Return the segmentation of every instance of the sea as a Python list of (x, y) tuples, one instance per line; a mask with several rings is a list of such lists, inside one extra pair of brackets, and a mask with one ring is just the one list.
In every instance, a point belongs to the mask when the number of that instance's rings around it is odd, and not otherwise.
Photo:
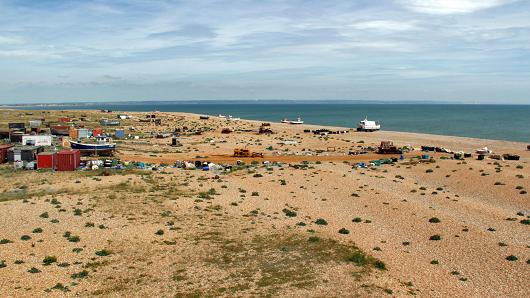
[(405, 104), (385, 103), (358, 103), (336, 102), (299, 103), (295, 102), (228, 102), (209, 101), (181, 102), (141, 102), (74, 104), (18, 107), (22, 109), (47, 109), (62, 110), (85, 109), (105, 109), (115, 111), (139, 111), (188, 112), (207, 115), (230, 115), (244, 119), (277, 122), (284, 118), (295, 119), (299, 116), (308, 124), (345, 127), (356, 127), (357, 123), (366, 117), (370, 120), (380, 121), (383, 130), (422, 133), (524, 142), (530, 142), (530, 105), (502, 105), (409, 103)]

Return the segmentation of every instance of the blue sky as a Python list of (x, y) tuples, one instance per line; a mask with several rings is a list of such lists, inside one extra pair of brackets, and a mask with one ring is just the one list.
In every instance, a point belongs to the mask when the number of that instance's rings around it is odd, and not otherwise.
[(398, 100), (429, 100), (494, 103), (530, 103), (530, 1), (526, 0), (316, 0), (232, 1), (76, 0), (0, 0), (0, 103), (142, 100), (215, 99), (307, 99)]

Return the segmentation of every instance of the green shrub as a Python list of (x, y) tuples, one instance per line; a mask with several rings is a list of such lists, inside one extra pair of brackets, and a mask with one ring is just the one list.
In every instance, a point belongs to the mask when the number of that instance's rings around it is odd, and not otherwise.
[(43, 231), (43, 229), (41, 228), (36, 228), (31, 232), (34, 233), (42, 233)]
[(433, 235), (428, 239), (435, 241), (441, 240), (441, 236), (436, 234), (437, 235)]
[(98, 256), (107, 256), (111, 254), (112, 253), (108, 250), (104, 249), (96, 252), (94, 253)]
[(20, 239), (24, 241), (30, 240), (32, 238), (28, 235), (22, 235)]
[(43, 265), (46, 266), (51, 265), (53, 263), (57, 262), (57, 258), (54, 256), (46, 256), (43, 260)]
[(282, 210), (287, 217), (296, 217), (297, 215), (298, 214), (294, 211), (290, 210), (286, 208), (285, 208)]
[(436, 217), (433, 217), (429, 219), (429, 222), (432, 223), (439, 223), (440, 221), (441, 220)]
[(71, 278), (76, 279), (86, 278), (89, 274), (89, 272), (85, 270), (82, 271), (78, 273), (75, 273), (71, 275)]
[(154, 233), (157, 235), (164, 235), (164, 231), (160, 229)]
[(344, 228), (341, 228), (338, 232), (339, 234), (343, 234), (345, 235), (350, 233), (350, 231)]
[(327, 225), (328, 223), (325, 219), (319, 218), (314, 222), (318, 225)]

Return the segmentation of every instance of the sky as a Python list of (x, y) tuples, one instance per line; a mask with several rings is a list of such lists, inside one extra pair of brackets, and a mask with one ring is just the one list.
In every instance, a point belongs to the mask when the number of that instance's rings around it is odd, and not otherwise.
[(425, 101), (442, 101), (476, 103), (509, 103), (530, 104), (530, 0), (272, 0), (189, 1), (183, 0), (0, 0), (0, 104), (102, 101), (233, 99), (263, 99)]

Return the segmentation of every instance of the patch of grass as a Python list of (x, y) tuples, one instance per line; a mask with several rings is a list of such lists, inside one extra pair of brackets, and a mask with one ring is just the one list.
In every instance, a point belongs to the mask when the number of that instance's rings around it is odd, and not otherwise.
[(104, 257), (102, 256), (107, 256), (111, 254), (111, 251), (104, 249), (96, 252), (94, 253), (98, 256)]
[(442, 239), (442, 237), (440, 235), (436, 234), (434, 235), (433, 235), (428, 239), (430, 240), (437, 241)]
[(43, 260), (43, 265), (46, 266), (51, 265), (53, 263), (57, 262), (57, 257), (53, 256), (46, 256)]
[(83, 271), (76, 273), (72, 274), (71, 277), (73, 279), (80, 279), (88, 277), (89, 273), (88, 271), (84, 270)]
[(28, 272), (34, 274), (39, 273), (42, 271), (37, 268), (33, 267), (31, 268), (26, 272)]
[(297, 215), (297, 213), (296, 212), (286, 208), (285, 208), (281, 211), (288, 217), (296, 217)]
[(67, 236), (67, 240), (70, 242), (74, 242), (75, 243), (80, 241), (80, 237), (78, 236), (69, 236), (68, 238)]

